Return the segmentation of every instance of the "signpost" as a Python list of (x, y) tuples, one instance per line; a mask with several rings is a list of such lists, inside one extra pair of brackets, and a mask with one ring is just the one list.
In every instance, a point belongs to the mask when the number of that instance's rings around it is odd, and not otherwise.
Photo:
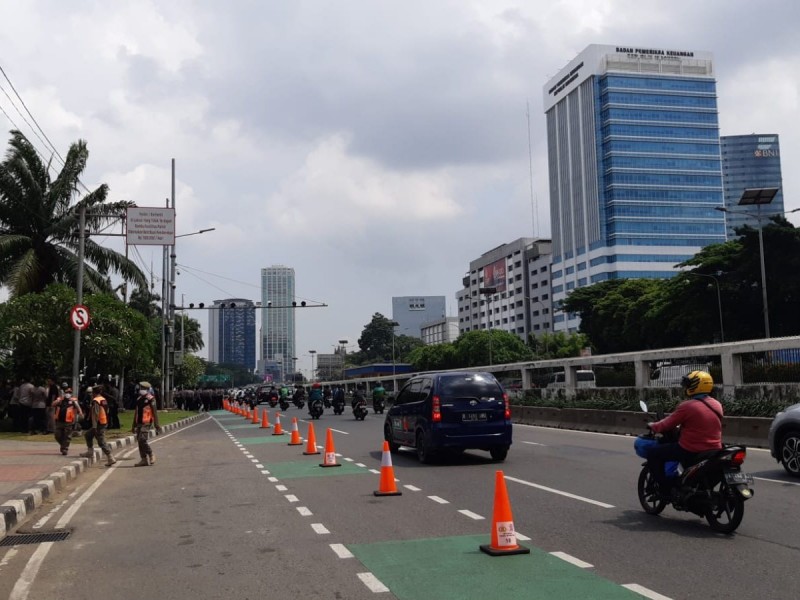
[(90, 314), (88, 308), (81, 304), (77, 304), (71, 309), (70, 316), (70, 321), (73, 328), (79, 331), (85, 330), (90, 325)]
[(128, 207), (126, 218), (126, 245), (152, 245), (171, 246), (175, 244), (175, 208), (143, 207)]

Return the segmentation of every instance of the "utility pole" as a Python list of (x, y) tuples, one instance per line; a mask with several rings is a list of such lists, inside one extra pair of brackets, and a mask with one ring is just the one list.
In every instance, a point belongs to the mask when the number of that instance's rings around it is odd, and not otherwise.
[[(85, 205), (82, 205), (79, 210), (79, 237), (78, 260), (78, 267), (76, 293), (78, 306), (83, 303), (83, 288), (84, 266), (86, 215)], [(79, 397), (79, 387), (80, 351), (81, 329), (74, 329), (74, 335), (73, 358), (72, 381), (72, 388), (76, 396)]]
[[(170, 249), (170, 257), (171, 261), (170, 272), (169, 301), (169, 323), (170, 331), (168, 361), (168, 388), (165, 398), (167, 401), (166, 406), (172, 408), (173, 406), (173, 394), (175, 374), (175, 366), (174, 361), (176, 329), (175, 323), (176, 255), (176, 243), (173, 238), (173, 243)], [(171, 158), (171, 206), (174, 213), (176, 196), (175, 191), (175, 159)]]

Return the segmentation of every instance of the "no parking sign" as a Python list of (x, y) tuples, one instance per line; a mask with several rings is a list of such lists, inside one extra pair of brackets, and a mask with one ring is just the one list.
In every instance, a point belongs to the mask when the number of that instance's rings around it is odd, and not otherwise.
[(73, 328), (77, 330), (84, 330), (90, 325), (90, 316), (88, 308), (83, 305), (75, 305), (71, 310), (70, 317), (70, 321)]

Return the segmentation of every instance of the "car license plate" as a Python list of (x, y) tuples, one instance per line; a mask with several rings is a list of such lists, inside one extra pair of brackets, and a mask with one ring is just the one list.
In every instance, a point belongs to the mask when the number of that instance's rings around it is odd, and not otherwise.
[(487, 414), (484, 412), (476, 412), (474, 413), (462, 413), (462, 421), (466, 422), (470, 422), (487, 421)]
[(753, 485), (754, 481), (753, 477), (747, 473), (739, 472), (726, 472), (725, 475), (725, 479), (727, 483), (732, 484), (744, 484)]

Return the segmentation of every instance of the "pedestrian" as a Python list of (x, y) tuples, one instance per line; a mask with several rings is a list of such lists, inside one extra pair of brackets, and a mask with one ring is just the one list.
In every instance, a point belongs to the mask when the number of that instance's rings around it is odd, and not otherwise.
[[(46, 409), (47, 391), (44, 386), (34, 385), (31, 391), (31, 414), (29, 422), (29, 434), (34, 435), (38, 433), (46, 434)], [(37, 377), (37, 382), (40, 380)]]
[(52, 407), (54, 412), (55, 428), (55, 438), (60, 446), (61, 455), (67, 455), (69, 450), (70, 445), (73, 432), (77, 424), (83, 417), (79, 402), (72, 395), (72, 389), (67, 387), (62, 396), (60, 393), (53, 402)]
[(135, 434), (138, 445), (141, 460), (134, 467), (155, 465), (155, 458), (148, 440), (154, 426), (157, 434), (161, 434), (161, 428), (158, 421), (156, 401), (150, 390), (151, 386), (148, 381), (139, 382), (137, 403), (134, 409), (134, 417), (131, 431)]
[(46, 420), (46, 429), (48, 434), (55, 434), (55, 411), (53, 407), (53, 403), (57, 397), (61, 397), (62, 392), (56, 382), (56, 378), (53, 376), (47, 377)]
[(109, 407), (109, 429), (120, 429), (121, 427), (119, 419), (120, 395), (120, 391), (114, 384), (113, 380), (109, 377), (109, 381), (105, 386), (105, 396), (107, 399)]
[(88, 418), (90, 427), (85, 434), (85, 438), (87, 446), (87, 451), (80, 456), (91, 458), (94, 455), (93, 450), (93, 445), (95, 438), (99, 446), (107, 458), (106, 466), (111, 467), (117, 462), (113, 456), (110, 448), (105, 439), (105, 436), (108, 425), (108, 404), (106, 399), (103, 395), (103, 386), (100, 384), (86, 390), (91, 392), (92, 396)]
[(18, 405), (17, 410), (15, 427), (15, 431), (23, 433), (30, 430), (30, 421), (32, 406), (32, 394), (35, 386), (31, 383), (28, 377), (22, 377), (19, 385), (15, 393)]

